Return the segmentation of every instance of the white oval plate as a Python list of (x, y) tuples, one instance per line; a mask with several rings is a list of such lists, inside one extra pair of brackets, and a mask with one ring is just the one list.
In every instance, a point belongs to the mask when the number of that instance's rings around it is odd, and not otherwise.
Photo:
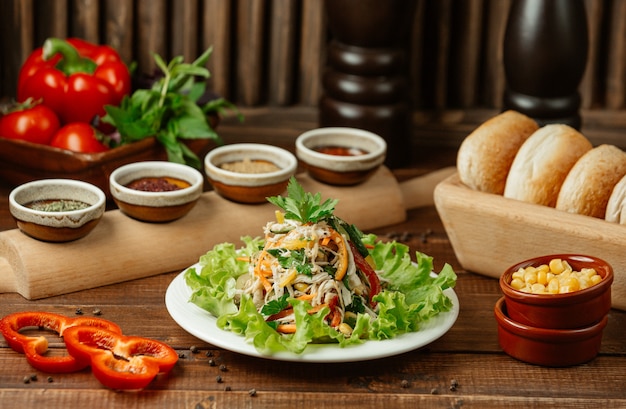
[(242, 336), (229, 331), (223, 330), (217, 327), (215, 317), (207, 311), (188, 301), (193, 291), (185, 284), (184, 271), (174, 278), (167, 290), (165, 296), (166, 308), (173, 319), (185, 330), (192, 335), (215, 346), (231, 351), (251, 356), (283, 361), (312, 362), (322, 363), (351, 362), (370, 360), (396, 355), (422, 347), (436, 340), (445, 334), (453, 325), (458, 317), (459, 309), (459, 302), (456, 293), (451, 289), (447, 289), (443, 292), (451, 299), (453, 306), (449, 312), (441, 313), (422, 324), (419, 331), (400, 335), (392, 339), (379, 341), (366, 341), (361, 344), (341, 348), (336, 344), (310, 344), (302, 353), (280, 352), (269, 355), (260, 353), (257, 349)]

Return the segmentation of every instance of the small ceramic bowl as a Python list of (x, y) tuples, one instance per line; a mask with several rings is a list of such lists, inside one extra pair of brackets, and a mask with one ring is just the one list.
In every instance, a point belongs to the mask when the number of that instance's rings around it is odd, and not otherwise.
[[(44, 241), (53, 242), (66, 242), (76, 240), (87, 235), (95, 228), (105, 211), (106, 199), (104, 192), (94, 185), (80, 181), (68, 179), (44, 179), (25, 183), (15, 188), (9, 195), (9, 205), (10, 211), (20, 230), (31, 237)], [(86, 207), (74, 210), (67, 206), (80, 202)], [(33, 208), (35, 203), (39, 204)]]
[[(571, 329), (585, 327), (600, 321), (607, 315), (611, 307), (611, 286), (614, 278), (613, 269), (606, 261), (591, 256), (570, 254), (555, 254), (538, 257), (521, 262), (508, 268), (500, 277), (500, 287), (503, 292), (509, 316), (515, 321), (521, 324), (550, 329)], [(567, 293), (555, 294), (533, 294), (514, 289), (510, 284), (512, 279), (512, 274), (520, 268), (545, 264), (557, 258), (568, 262), (574, 271), (579, 271), (583, 268), (594, 268), (602, 278), (600, 282), (587, 288)]]
[(296, 156), (305, 166), (310, 176), (319, 181), (333, 185), (355, 185), (366, 181), (385, 161), (387, 145), (383, 138), (371, 132), (365, 130), (345, 127), (325, 127), (311, 130), (303, 133), (296, 140)]
[(508, 315), (504, 297), (497, 301), (494, 311), (496, 320), (498, 324), (498, 336), (500, 345), (504, 352), (517, 359), (532, 364), (554, 367), (563, 367), (581, 364), (589, 361), (596, 357), (600, 350), (603, 330), (606, 326), (608, 321), (608, 315), (604, 316), (601, 320), (589, 326), (575, 329), (553, 329), (532, 327), (515, 321)]
[(207, 177), (216, 192), (223, 197), (236, 202), (251, 204), (266, 202), (267, 197), (279, 195), (284, 192), (291, 176), (295, 174), (298, 162), (295, 156), (287, 150), (274, 146), (264, 144), (242, 143), (221, 146), (210, 151), (205, 157), (204, 165)]
[[(186, 165), (164, 161), (147, 161), (133, 163), (122, 166), (113, 171), (109, 177), (110, 191), (115, 202), (121, 211), (132, 218), (147, 222), (169, 222), (185, 216), (196, 204), (203, 191), (204, 176), (197, 170)], [(147, 191), (129, 187), (131, 183), (142, 179), (145, 185), (152, 186)], [(162, 189), (165, 181), (180, 187), (175, 190), (157, 191)]]

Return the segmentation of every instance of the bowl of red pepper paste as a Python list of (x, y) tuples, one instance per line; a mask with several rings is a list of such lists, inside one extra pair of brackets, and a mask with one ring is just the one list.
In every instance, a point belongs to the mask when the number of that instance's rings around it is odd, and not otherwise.
[(306, 131), (296, 139), (296, 155), (303, 164), (310, 176), (321, 182), (333, 185), (355, 185), (368, 180), (385, 161), (387, 146), (385, 140), (376, 134), (365, 130), (345, 127), (326, 127)]
[(190, 166), (166, 161), (146, 161), (124, 165), (114, 170), (111, 174), (109, 180), (109, 189), (114, 201), (122, 212), (135, 219), (147, 222), (169, 222), (179, 219), (187, 214), (196, 204), (203, 191), (204, 175)]

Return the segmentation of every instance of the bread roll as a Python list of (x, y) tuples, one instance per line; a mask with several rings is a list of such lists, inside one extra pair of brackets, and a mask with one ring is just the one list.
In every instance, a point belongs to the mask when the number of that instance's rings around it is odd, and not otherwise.
[(563, 184), (557, 200), (556, 208), (565, 211), (604, 219), (609, 198), (618, 181), (626, 174), (626, 153), (617, 147), (605, 144), (594, 148), (587, 152), (575, 163)]
[(583, 154), (592, 149), (592, 145), (587, 138), (570, 126), (562, 124), (550, 124), (542, 127), (532, 134), (521, 146), (514, 159), (506, 181), (504, 196), (510, 198), (551, 207), (555, 207), (560, 189), (567, 175), (576, 162)]
[(460, 147), (457, 156), (457, 168), (460, 179), (463, 183), (472, 189), (488, 193), (503, 194), (509, 169), (518, 150), (524, 141), (539, 128), (538, 124), (532, 119), (518, 112), (509, 110), (502, 113), (486, 121), (465, 138)]
[(624, 176), (614, 187), (610, 197), (609, 198), (605, 214), (605, 221), (622, 224), (626, 224), (626, 176)]

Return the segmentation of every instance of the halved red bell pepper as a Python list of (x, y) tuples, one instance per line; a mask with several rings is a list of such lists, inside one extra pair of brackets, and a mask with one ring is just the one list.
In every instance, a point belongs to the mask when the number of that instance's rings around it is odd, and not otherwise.
[(121, 333), (119, 326), (110, 321), (93, 317), (79, 317), (71, 318), (58, 314), (46, 312), (33, 311), (31, 312), (20, 312), (7, 315), (0, 320), (0, 331), (10, 347), (17, 352), (24, 353), (29, 364), (40, 371), (51, 373), (64, 373), (73, 372), (85, 368), (89, 364), (78, 360), (73, 355), (53, 356), (45, 356), (44, 354), (48, 349), (48, 339), (44, 336), (28, 336), (18, 332), (29, 327), (38, 327), (53, 331), (62, 336), (68, 328), (76, 326), (87, 326), (106, 330), (115, 333)]
[(69, 353), (79, 361), (91, 365), (93, 374), (103, 385), (116, 390), (137, 390), (145, 388), (159, 373), (168, 373), (178, 361), (178, 355), (175, 350), (166, 344), (156, 340), (133, 336), (124, 336), (118, 333), (99, 328), (82, 326), (70, 328), (65, 332), (64, 340)]
[(91, 123), (94, 119), (105, 115), (104, 105), (119, 105), (124, 96), (131, 92), (131, 80), (128, 68), (114, 49), (105, 45), (96, 45), (83, 40), (73, 38), (66, 40), (55, 38), (48, 38), (42, 47), (34, 50), (21, 67), (18, 79), (17, 92), (17, 101), (24, 101), (29, 98), (36, 100), (42, 99), (43, 104), (55, 111), (63, 123), (78, 122)]

